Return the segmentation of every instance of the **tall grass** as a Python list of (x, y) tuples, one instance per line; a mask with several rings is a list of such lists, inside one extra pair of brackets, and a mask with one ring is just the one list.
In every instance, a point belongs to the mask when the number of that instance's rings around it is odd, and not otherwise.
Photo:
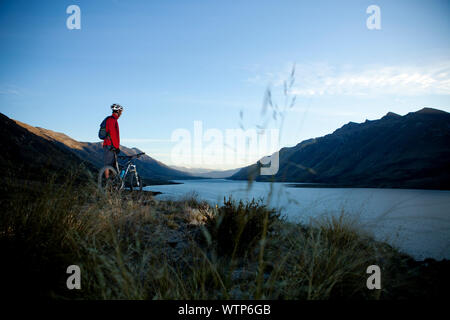
[[(379, 243), (359, 232), (357, 227), (344, 217), (330, 218), (307, 225), (288, 223), (274, 210), (268, 208), (258, 201), (238, 202), (228, 199), (221, 205), (211, 206), (193, 196), (177, 201), (159, 201), (146, 193), (103, 194), (96, 191), (94, 182), (81, 185), (72, 183), (72, 176), (64, 183), (48, 182), (32, 192), (17, 192), (1, 198), (0, 245), (4, 257), (1, 262), (2, 274), (9, 275), (2, 289), (11, 296), (22, 297), (26, 296), (69, 299), (310, 299), (355, 298), (374, 299), (391, 297), (392, 293), (385, 290), (371, 291), (366, 288), (366, 267), (372, 264), (382, 264), (387, 273), (382, 277), (399, 287), (409, 284), (399, 278), (398, 266), (403, 265), (406, 258), (385, 244)], [(81, 267), (81, 290), (67, 290), (66, 285), (66, 267), (74, 264)]]

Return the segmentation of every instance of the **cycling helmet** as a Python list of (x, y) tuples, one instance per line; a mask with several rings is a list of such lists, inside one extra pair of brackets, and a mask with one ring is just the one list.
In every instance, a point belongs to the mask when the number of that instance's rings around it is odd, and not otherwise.
[(121, 105), (117, 104), (113, 104), (112, 106), (111, 104), (111, 109), (114, 111), (120, 111), (118, 110), (122, 111), (123, 109), (123, 107)]

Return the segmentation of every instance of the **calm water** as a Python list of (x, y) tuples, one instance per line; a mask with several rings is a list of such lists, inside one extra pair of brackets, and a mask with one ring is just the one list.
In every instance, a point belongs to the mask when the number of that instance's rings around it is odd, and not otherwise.
[(378, 239), (389, 243), (418, 259), (429, 257), (437, 259), (450, 259), (450, 191), (399, 189), (332, 188), (293, 188), (284, 183), (275, 183), (255, 182), (249, 190), (246, 181), (232, 181), (221, 179), (209, 180), (180, 180), (183, 184), (174, 185), (152, 186), (145, 189), (163, 192), (158, 199), (176, 199), (195, 192), (199, 197), (213, 204), (222, 203), (224, 196), (232, 195), (234, 199), (242, 199), (263, 198), (266, 203), (273, 207), (279, 208), (288, 220), (308, 222), (312, 218), (316, 218), (326, 215), (338, 215), (342, 210), (348, 215), (356, 218), (362, 228), (371, 233)]

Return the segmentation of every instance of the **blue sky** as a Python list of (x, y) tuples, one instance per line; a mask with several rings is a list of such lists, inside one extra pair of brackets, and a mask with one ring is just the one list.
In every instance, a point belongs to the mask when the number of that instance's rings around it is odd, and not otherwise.
[[(78, 140), (96, 142), (99, 123), (109, 112), (109, 106), (116, 102), (126, 106), (120, 122), (122, 145), (139, 148), (166, 164), (174, 164), (171, 152), (175, 144), (171, 139), (173, 132), (181, 128), (194, 132), (194, 121), (201, 121), (204, 129), (216, 129), (222, 131), (239, 128), (241, 121), (245, 128), (253, 128), (261, 122), (261, 108), (265, 89), (270, 85), (276, 101), (283, 106), (283, 81), (296, 63), (296, 83), (289, 94), (296, 95), (296, 105), (287, 112), (281, 134), (279, 147), (292, 146), (305, 139), (324, 135), (351, 121), (358, 122), (380, 118), (390, 110), (403, 115), (427, 106), (450, 111), (450, 1), (300, 1), (270, 0), (238, 1), (117, 1), (44, 1), (0, 0), (0, 111), (10, 117), (34, 125), (65, 133)], [(81, 30), (69, 30), (66, 26), (66, 8), (73, 3), (81, 8)], [(366, 26), (366, 8), (374, 3), (381, 9), (381, 30), (369, 30)], [(184, 165), (222, 169), (241, 166), (255, 159), (247, 159), (236, 163), (204, 162), (200, 164), (184, 163)], [(267, 128), (279, 128), (280, 121), (270, 121)]]

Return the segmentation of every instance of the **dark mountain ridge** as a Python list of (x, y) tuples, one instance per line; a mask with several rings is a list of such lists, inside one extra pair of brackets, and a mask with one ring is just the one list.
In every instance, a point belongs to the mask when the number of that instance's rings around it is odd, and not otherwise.
[[(50, 142), (46, 139), (40, 136), (34, 134), (25, 128), (18, 125), (12, 120), (0, 113), (0, 147), (2, 151), (0, 154), (0, 166), (3, 180), (13, 180), (8, 183), (14, 182), (19, 183), (19, 180), (41, 181), (45, 181), (50, 178), (50, 174), (59, 177), (65, 176), (70, 171), (76, 171), (81, 173), (81, 179), (88, 178), (89, 173), (95, 172), (95, 166), (88, 162), (82, 160), (72, 152)], [(88, 170), (79, 170), (81, 168)]]
[[(41, 178), (39, 172), (44, 168), (52, 171), (78, 167), (82, 164), (94, 174), (97, 170), (103, 166), (103, 153), (102, 142), (94, 143), (76, 141), (65, 134), (38, 127), (34, 127), (16, 120), (11, 119), (0, 113), (1, 128), (0, 133), (0, 146), (3, 151), (0, 157), (0, 167), (7, 171), (15, 167), (23, 169), (29, 179)], [(143, 155), (135, 162), (142, 177), (149, 183), (165, 183), (169, 180), (178, 179), (196, 179), (192, 175), (171, 168), (147, 155)], [(138, 148), (130, 148), (120, 145), (124, 155), (132, 155), (141, 152)]]
[(293, 147), (281, 149), (279, 153), (280, 163), (278, 174), (271, 176), (259, 176), (259, 163), (244, 168), (230, 178), (238, 180), (255, 179), (259, 181), (272, 181), (331, 184), (337, 186), (370, 187), (414, 188), (435, 189), (450, 189), (450, 114), (444, 111), (428, 108), (424, 108), (416, 112), (412, 112), (402, 116), (390, 112), (380, 119), (376, 120), (367, 120), (363, 123), (350, 122), (331, 133), (322, 137), (305, 140)]

